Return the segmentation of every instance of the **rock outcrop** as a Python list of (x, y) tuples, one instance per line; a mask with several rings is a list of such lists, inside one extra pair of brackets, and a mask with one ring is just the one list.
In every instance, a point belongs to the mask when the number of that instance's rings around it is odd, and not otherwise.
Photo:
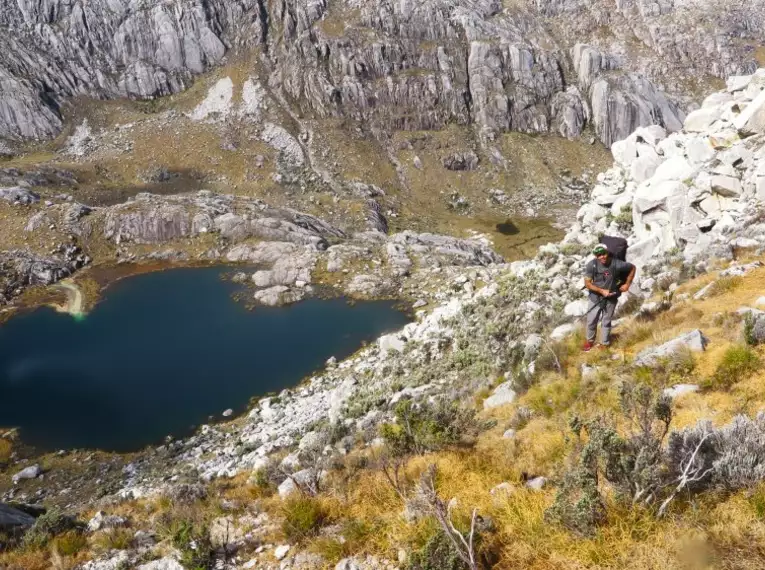
[(49, 285), (71, 275), (78, 269), (90, 262), (90, 258), (81, 252), (77, 246), (67, 245), (60, 245), (52, 256), (44, 257), (38, 256), (26, 251), (17, 250), (6, 252), (0, 252), (0, 305), (4, 304), (14, 297), (20, 294), (26, 287), (36, 285)]
[[(486, 137), (500, 131), (550, 132), (577, 138), (589, 123), (603, 142), (610, 145), (641, 125), (660, 124), (672, 131), (680, 126), (684, 114), (659, 85), (676, 95), (684, 95), (688, 81), (754, 71), (754, 47), (762, 43), (763, 12), (761, 0), (728, 6), (706, 0), (689, 5), (571, 0), (505, 5), (497, 0), (427, 0), (416, 4), (377, 0), (335, 3), (292, 0), (269, 3), (258, 0), (172, 1), (154, 5), (138, 5), (128, 0), (1, 2), (0, 14), (0, 139), (48, 138), (62, 130), (61, 107), (69, 98), (84, 95), (97, 98), (151, 98), (175, 93), (189, 87), (194, 76), (224, 62), (230, 51), (268, 54), (258, 60), (270, 68), (270, 88), (307, 117), (340, 116), (368, 122), (385, 129), (437, 129), (449, 124), (475, 124)], [(264, 137), (300, 162), (304, 155), (282, 126), (271, 124)], [(251, 87), (243, 95), (249, 115), (259, 114), (259, 90)], [(216, 110), (208, 105), (191, 116), (206, 121)], [(232, 95), (221, 85), (223, 101)]]
[(669, 134), (658, 126), (640, 128), (624, 139), (613, 144), (614, 166), (599, 176), (590, 201), (579, 210), (576, 223), (564, 241), (568, 243), (591, 244), (602, 234), (624, 235), (630, 242), (628, 257), (641, 267), (666, 255), (679, 252), (687, 263), (703, 261), (711, 256), (731, 259), (735, 248), (761, 248), (765, 246), (765, 225), (762, 220), (761, 208), (765, 198), (765, 125), (757, 119), (765, 110), (765, 68), (751, 75), (730, 77), (727, 90), (707, 96), (700, 108), (687, 116), (682, 130)]

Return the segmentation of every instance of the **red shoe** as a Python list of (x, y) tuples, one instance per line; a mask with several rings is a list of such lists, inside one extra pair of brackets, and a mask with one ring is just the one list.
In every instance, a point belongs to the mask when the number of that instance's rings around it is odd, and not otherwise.
[(588, 352), (593, 348), (594, 344), (594, 343), (588, 341), (583, 345), (582, 349), (584, 352)]

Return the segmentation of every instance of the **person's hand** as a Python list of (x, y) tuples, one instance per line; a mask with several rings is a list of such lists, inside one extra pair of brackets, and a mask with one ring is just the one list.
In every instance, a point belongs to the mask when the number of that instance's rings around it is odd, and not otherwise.
[(626, 283), (619, 287), (619, 291), (623, 292), (627, 292), (629, 290), (630, 286), (631, 285)]
[(605, 289), (601, 289), (601, 295), (604, 297), (609, 297), (615, 294), (615, 293)]

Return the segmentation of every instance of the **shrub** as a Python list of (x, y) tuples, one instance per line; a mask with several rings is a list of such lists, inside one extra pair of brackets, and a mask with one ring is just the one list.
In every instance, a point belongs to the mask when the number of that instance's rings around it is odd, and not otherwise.
[(757, 340), (755, 337), (755, 324), (756, 320), (751, 312), (745, 315), (743, 325), (743, 336), (745, 343), (749, 346), (754, 346), (758, 344)]
[[(671, 400), (665, 396), (657, 395), (648, 385), (625, 382), (620, 389), (621, 410), (633, 431), (623, 437), (601, 417), (585, 421), (574, 418), (570, 426), (577, 439), (574, 467), (565, 474), (552, 505), (545, 514), (549, 519), (581, 535), (592, 535), (599, 524), (605, 520), (605, 505), (598, 488), (599, 477), (605, 478), (615, 490), (617, 499), (632, 504), (653, 504), (667, 484), (662, 446), (672, 419)], [(582, 442), (582, 432), (587, 434), (587, 442)]]
[(435, 531), (421, 548), (411, 553), (407, 566), (407, 570), (464, 570), (469, 567), (461, 559), (457, 551), (446, 535), (441, 532)]
[(52, 548), (62, 556), (71, 556), (83, 550), (87, 545), (87, 539), (82, 533), (75, 531), (68, 531), (52, 540)]
[(380, 433), (393, 455), (400, 456), (411, 454), (422, 454), (460, 443), (473, 436), (483, 427), (477, 419), (475, 411), (462, 408), (458, 405), (441, 400), (432, 406), (418, 406), (409, 399), (404, 399), (397, 404), (395, 410), (396, 423), (386, 423), (381, 426)]
[(711, 379), (708, 383), (712, 388), (727, 388), (751, 375), (759, 369), (761, 365), (761, 361), (757, 355), (750, 347), (739, 345), (734, 345), (726, 350)]
[(622, 231), (628, 232), (632, 229), (633, 225), (633, 216), (632, 211), (630, 206), (623, 206), (620, 211), (619, 214), (614, 217), (614, 222), (616, 222), (618, 228)]
[(670, 376), (670, 378), (675, 377), (681, 379), (686, 378), (692, 374), (696, 367), (696, 360), (692, 351), (686, 347), (682, 347), (671, 353), (667, 358), (663, 368)]
[(179, 517), (170, 519), (164, 526), (160, 527), (160, 535), (165, 539), (169, 540), (180, 553), (180, 563), (186, 568), (194, 570), (211, 570), (215, 563), (215, 552), (211, 542), (207, 525), (204, 521), (190, 518)]
[(317, 534), (320, 529), (329, 519), (329, 515), (322, 501), (317, 497), (293, 495), (282, 504), (281, 511), (283, 518), (282, 529), (287, 539), (295, 541), (301, 541)]
[(669, 467), (676, 480), (683, 472), (688, 471), (689, 457), (693, 458), (692, 470), (700, 474), (692, 484), (687, 486), (691, 491), (698, 491), (712, 487), (733, 491), (754, 486), (765, 481), (765, 414), (761, 413), (754, 420), (745, 416), (738, 416), (725, 426), (716, 429), (709, 421), (701, 421), (695, 426), (669, 435), (667, 455)]
[(547, 519), (581, 535), (591, 535), (597, 526), (605, 520), (605, 506), (598, 490), (597, 463), (591, 453), (583, 455), (578, 466), (565, 474), (559, 487), (553, 505), (544, 513)]
[(58, 509), (52, 509), (37, 518), (34, 525), (28, 530), (24, 536), (23, 542), (25, 547), (32, 548), (40, 548), (44, 547), (56, 536), (64, 533), (75, 528), (76, 524), (72, 518), (65, 515)]
[(756, 318), (751, 312), (745, 315), (743, 326), (743, 336), (745, 341), (748, 346), (756, 346), (765, 342), (765, 317), (760, 316)]

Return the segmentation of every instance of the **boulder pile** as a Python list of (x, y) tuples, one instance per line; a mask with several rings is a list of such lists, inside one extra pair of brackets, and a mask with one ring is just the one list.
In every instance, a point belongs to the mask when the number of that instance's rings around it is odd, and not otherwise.
[(710, 257), (731, 258), (734, 248), (757, 248), (765, 245), (765, 220), (757, 208), (765, 199), (765, 69), (759, 69), (753, 75), (729, 77), (726, 90), (711, 95), (704, 100), (701, 107), (687, 115), (682, 130), (669, 134), (660, 126), (640, 127), (627, 138), (612, 144), (614, 166), (598, 176), (590, 201), (579, 209), (576, 222), (567, 235), (563, 243), (592, 244), (603, 234), (618, 235), (628, 238), (630, 245), (628, 258), (640, 266), (667, 253), (680, 252), (688, 264)]

